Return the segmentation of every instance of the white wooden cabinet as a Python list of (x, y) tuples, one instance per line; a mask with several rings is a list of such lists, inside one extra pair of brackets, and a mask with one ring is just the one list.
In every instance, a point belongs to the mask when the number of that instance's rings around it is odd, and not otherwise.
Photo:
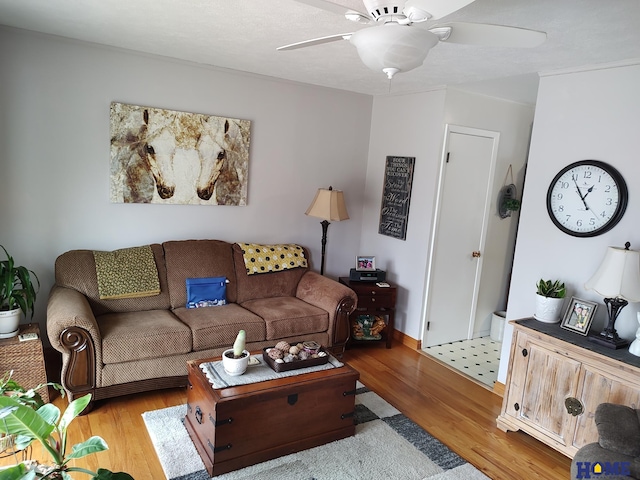
[(588, 341), (586, 337), (560, 328), (559, 324), (544, 324), (533, 319), (525, 319), (510, 322), (514, 327), (510, 358), (501, 413), (497, 420), (498, 427), (504, 431), (521, 430), (572, 458), (579, 448), (598, 439), (594, 418), (595, 409), (600, 403), (609, 402), (640, 408), (640, 358), (632, 355), (625, 349), (611, 350)]

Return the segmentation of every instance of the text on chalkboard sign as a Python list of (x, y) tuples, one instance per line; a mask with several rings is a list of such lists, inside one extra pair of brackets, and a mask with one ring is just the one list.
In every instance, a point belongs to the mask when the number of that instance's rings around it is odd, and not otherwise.
[(406, 234), (410, 201), (414, 167), (415, 161), (415, 157), (405, 157), (387, 156), (386, 161), (383, 191), (381, 206), (379, 229), (379, 233), (385, 235), (402, 240), (406, 240)]

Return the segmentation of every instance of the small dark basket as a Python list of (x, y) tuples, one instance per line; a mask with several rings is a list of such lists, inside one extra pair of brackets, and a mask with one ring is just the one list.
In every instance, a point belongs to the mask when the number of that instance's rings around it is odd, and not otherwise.
[(267, 350), (274, 347), (268, 347), (263, 349), (263, 359), (274, 371), (281, 372), (293, 370), (307, 367), (323, 365), (327, 363), (329, 359), (329, 355), (322, 346), (319, 352), (326, 352), (325, 356), (303, 360), (299, 360), (288, 363), (278, 363), (268, 355)]

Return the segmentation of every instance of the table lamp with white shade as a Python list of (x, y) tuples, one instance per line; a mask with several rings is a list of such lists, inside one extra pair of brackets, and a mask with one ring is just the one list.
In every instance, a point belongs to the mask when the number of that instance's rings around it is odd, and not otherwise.
[(585, 288), (595, 291), (604, 297), (604, 301), (609, 316), (607, 326), (598, 335), (590, 336), (589, 340), (601, 345), (614, 349), (625, 347), (630, 342), (619, 337), (615, 328), (615, 322), (621, 310), (630, 302), (640, 302), (640, 252), (630, 249), (630, 243), (626, 242), (625, 248), (615, 247), (608, 247), (606, 254), (599, 268), (589, 281), (585, 282)]

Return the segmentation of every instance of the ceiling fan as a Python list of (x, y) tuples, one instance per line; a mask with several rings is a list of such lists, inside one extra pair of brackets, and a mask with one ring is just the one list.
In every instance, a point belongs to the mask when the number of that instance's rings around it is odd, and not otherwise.
[(374, 25), (354, 32), (331, 35), (291, 44), (276, 48), (280, 51), (292, 50), (342, 40), (349, 40), (356, 48), (363, 63), (372, 70), (384, 72), (390, 80), (396, 73), (409, 71), (422, 65), (431, 48), (442, 41), (453, 43), (487, 46), (531, 48), (542, 44), (546, 39), (546, 33), (528, 29), (498, 25), (457, 22), (423, 26), (417, 25), (444, 17), (472, 3), (475, 0), (378, 0), (362, 0), (368, 14), (325, 0), (294, 0), (302, 3), (342, 15), (347, 19), (356, 23)]

